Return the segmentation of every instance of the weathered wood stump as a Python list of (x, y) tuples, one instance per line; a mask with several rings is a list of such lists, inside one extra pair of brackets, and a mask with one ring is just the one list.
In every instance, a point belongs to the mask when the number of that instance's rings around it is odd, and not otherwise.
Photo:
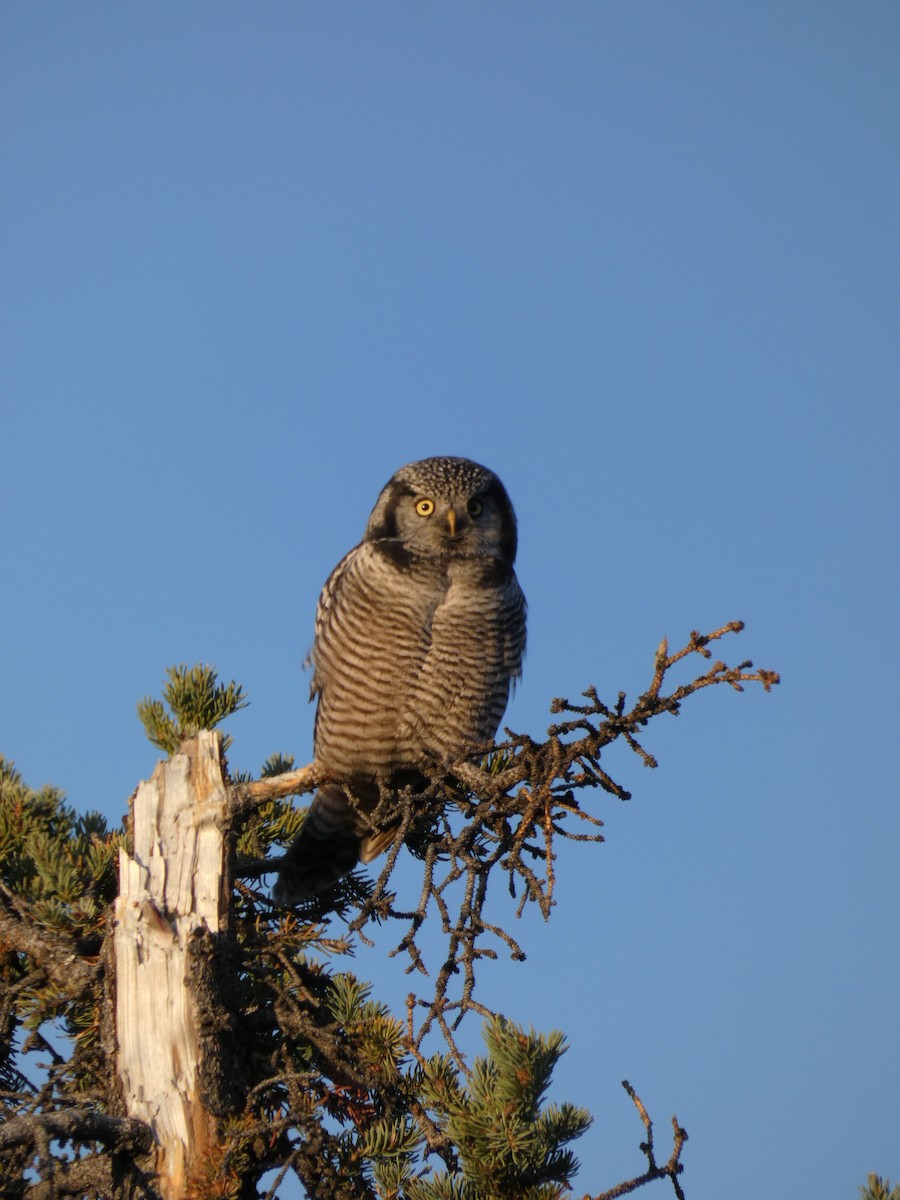
[(139, 786), (133, 800), (134, 837), (133, 854), (119, 854), (119, 896), (115, 906), (114, 956), (117, 1069), (127, 1113), (150, 1124), (158, 1143), (156, 1165), (159, 1193), (168, 1200), (184, 1196), (193, 1178), (216, 1157), (217, 1119), (210, 1106), (208, 1080), (223, 1064), (203, 1062), (216, 1051), (216, 1035), (210, 1038), (208, 1009), (204, 1009), (202, 980), (217, 945), (226, 940), (230, 884), (226, 834), (227, 796), (218, 733), (201, 731)]

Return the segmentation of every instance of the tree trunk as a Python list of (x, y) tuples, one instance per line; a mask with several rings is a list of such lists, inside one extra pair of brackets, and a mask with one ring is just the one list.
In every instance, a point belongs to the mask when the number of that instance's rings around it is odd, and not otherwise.
[(205, 1062), (215, 1057), (227, 1021), (210, 1024), (209, 968), (228, 941), (229, 866), (226, 837), (226, 793), (219, 734), (202, 731), (169, 760), (159, 763), (149, 781), (140, 783), (133, 799), (134, 856), (121, 852), (114, 938), (117, 1070), (127, 1114), (151, 1125), (158, 1143), (156, 1166), (159, 1194), (167, 1200), (181, 1198), (218, 1157), (217, 1114), (224, 1111), (208, 1081), (221, 1076), (222, 1061)]

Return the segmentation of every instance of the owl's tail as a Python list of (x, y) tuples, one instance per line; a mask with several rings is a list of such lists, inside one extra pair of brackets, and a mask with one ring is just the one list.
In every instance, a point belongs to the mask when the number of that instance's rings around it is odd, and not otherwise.
[(391, 846), (397, 835), (398, 821), (380, 820), (377, 829), (366, 817), (375, 814), (381, 800), (394, 798), (400, 788), (409, 793), (423, 792), (429, 782), (419, 771), (411, 768), (398, 770), (381, 786), (372, 779), (355, 778), (350, 786), (352, 801), (342, 785), (325, 783), (316, 792), (299, 833), (283, 859), (272, 895), (277, 904), (288, 907), (322, 893), (361, 863), (368, 864)]
[(284, 857), (272, 895), (278, 904), (287, 907), (321, 893), (353, 869), (360, 860), (362, 837), (357, 813), (340, 786), (328, 783), (317, 790), (303, 823), (301, 830)]

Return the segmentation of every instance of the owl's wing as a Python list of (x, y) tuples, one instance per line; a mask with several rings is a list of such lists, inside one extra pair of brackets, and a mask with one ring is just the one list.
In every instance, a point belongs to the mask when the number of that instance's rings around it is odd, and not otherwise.
[(339, 603), (345, 575), (362, 548), (358, 545), (346, 554), (331, 572), (322, 589), (317, 604), (314, 626), (314, 643), (307, 660), (313, 668), (310, 690), (310, 700), (314, 699), (321, 692), (323, 684), (321, 670), (317, 668), (316, 649), (330, 639), (335, 621), (335, 606)]
[(504, 645), (504, 665), (509, 679), (513, 685), (521, 676), (526, 647), (527, 605), (524, 594), (513, 571), (505, 589), (502, 601), (502, 607), (504, 612), (503, 627), (505, 632)]
[(318, 696), (315, 729), (315, 757), (337, 775), (386, 775), (409, 760), (397, 743), (397, 710), (410, 694), (427, 646), (430, 609), (436, 601), (431, 592), (414, 573), (408, 575), (378, 543), (362, 542), (342, 560), (327, 581), (320, 598), (313, 651), (313, 694)]

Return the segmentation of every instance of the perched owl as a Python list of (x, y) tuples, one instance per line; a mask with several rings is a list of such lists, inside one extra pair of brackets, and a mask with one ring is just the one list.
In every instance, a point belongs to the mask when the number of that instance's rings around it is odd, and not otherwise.
[(318, 788), (300, 833), (286, 855), (273, 894), (285, 906), (321, 892), (360, 862), (369, 862), (392, 842), (393, 829), (372, 830), (360, 813), (371, 812), (385, 791), (425, 786), (421, 769), (461, 759), (494, 737), (507, 704), (511, 683), (520, 675), (526, 635), (526, 603), (513, 569), (517, 545), (516, 517), (503, 483), (490, 470), (463, 458), (435, 457), (401, 467), (384, 487), (371, 514), (363, 540), (338, 563), (322, 590), (316, 615), (311, 696), (318, 697), (314, 741), (315, 764), (343, 781)]

